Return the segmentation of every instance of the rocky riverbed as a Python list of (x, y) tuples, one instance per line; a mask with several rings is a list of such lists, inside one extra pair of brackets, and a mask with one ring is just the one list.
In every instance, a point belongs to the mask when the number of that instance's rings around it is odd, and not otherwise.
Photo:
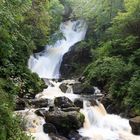
[[(24, 122), (22, 126), (27, 133), (32, 135), (37, 140), (88, 140), (92, 139), (91, 134), (89, 135), (85, 134), (87, 130), (89, 134), (90, 130), (95, 124), (96, 130), (100, 129), (102, 130), (105, 125), (110, 125), (105, 127), (110, 132), (108, 132), (110, 136), (107, 137), (102, 134), (98, 132), (96, 133), (102, 137), (96, 140), (106, 140), (108, 137), (112, 140), (112, 137), (120, 137), (118, 136), (114, 136), (114, 130), (116, 130), (117, 135), (120, 130), (127, 131), (125, 132), (131, 131), (131, 126), (133, 134), (140, 135), (139, 129), (140, 121), (139, 117), (134, 118), (130, 119), (130, 126), (128, 120), (123, 120), (122, 118), (118, 117), (111, 116), (112, 118), (117, 120), (119, 124), (112, 125), (110, 120), (106, 111), (101, 103), (97, 101), (104, 97), (102, 93), (94, 87), (90, 88), (82, 87), (82, 83), (77, 80), (65, 80), (60, 82), (48, 80), (49, 84), (48, 88), (43, 91), (43, 92), (38, 94), (34, 99), (22, 98), (16, 97), (16, 105), (15, 109), (16, 114), (20, 115), (24, 120)], [(97, 124), (102, 122), (106, 118), (106, 124), (103, 124), (103, 128)], [(136, 139), (139, 139), (140, 137), (135, 136)], [(95, 139), (97, 136), (93, 133)], [(110, 128), (113, 129), (113, 131), (110, 130)], [(125, 140), (124, 138), (120, 140)], [(124, 126), (121, 124), (124, 123)], [(87, 102), (86, 104), (85, 106), (85, 102)], [(95, 123), (94, 121), (98, 121)]]

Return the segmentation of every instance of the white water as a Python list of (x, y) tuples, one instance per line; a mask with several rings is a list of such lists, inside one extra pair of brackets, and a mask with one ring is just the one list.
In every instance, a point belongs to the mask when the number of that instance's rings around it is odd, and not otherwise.
[(120, 117), (120, 116), (112, 114), (107, 114), (107, 113), (104, 107), (101, 103), (97, 102), (98, 105), (94, 106), (91, 106), (89, 103), (85, 102), (84, 105), (84, 109), (81, 110), (81, 112), (85, 115), (85, 119), (84, 128), (81, 128), (79, 131), (80, 134), (85, 137), (89, 137), (92, 140), (140, 140), (140, 136), (136, 136), (131, 133), (131, 128), (129, 124), (129, 120)]
[[(67, 97), (71, 100), (74, 101), (74, 99), (79, 98), (79, 95), (73, 94), (73, 92), (65, 93), (63, 93), (59, 87), (62, 83), (63, 82), (59, 82), (51, 81), (50, 79), (50, 83), (54, 86), (48, 86), (48, 88), (43, 90), (44, 91), (36, 95), (36, 98), (39, 99), (47, 99), (45, 98), (53, 100), (54, 98), (58, 97), (62, 97), (63, 96)], [(68, 82), (66, 83), (71, 83), (71, 81), (67, 81), (64, 83)]]
[(81, 20), (77, 20), (79, 21), (69, 21), (65, 22), (60, 25), (60, 30), (62, 33), (64, 37), (64, 39), (60, 40), (57, 41), (54, 45), (46, 46), (46, 48), (44, 52), (39, 53), (36, 57), (36, 58), (32, 55), (29, 60), (28, 65), (30, 70), (31, 69), (33, 73), (34, 72), (38, 74), (40, 78), (57, 79), (61, 76), (60, 75), (59, 70), (61, 65), (62, 59), (64, 54), (69, 51), (70, 47), (74, 45), (76, 43), (84, 39), (86, 34), (87, 26), (85, 22)]
[[(69, 51), (70, 47), (74, 45), (76, 43), (84, 39), (86, 33), (87, 27), (86, 23), (83, 21), (69, 21), (65, 22), (60, 25), (60, 30), (63, 34), (65, 38), (66, 39), (59, 40), (56, 42), (54, 46), (46, 46), (46, 47), (45, 51), (37, 54), (35, 59), (33, 55), (30, 57), (28, 65), (31, 70), (36, 73), (42, 78), (53, 79), (57, 79), (61, 76), (60, 75), (59, 71), (62, 60), (64, 54)], [(140, 140), (140, 136), (134, 136), (131, 132), (131, 128), (127, 119), (124, 119), (116, 115), (111, 114), (107, 114), (107, 113), (104, 107), (101, 103), (97, 102), (98, 106), (91, 106), (86, 100), (84, 103), (84, 108), (80, 110), (85, 116), (85, 120), (84, 127), (79, 130), (79, 132), (82, 136), (87, 137), (88, 137), (92, 140)], [(62, 96), (66, 96), (67, 97), (73, 101), (75, 98), (79, 98), (79, 96), (78, 95), (74, 95), (72, 89), (70, 85), (74, 83), (76, 81), (63, 81), (64, 83), (68, 83), (68, 89), (65, 94), (61, 91), (59, 87), (61, 83), (60, 82), (56, 82), (49, 80), (45, 82), (49, 84), (48, 88), (43, 90), (43, 92), (36, 95), (37, 100), (38, 99), (43, 98), (47, 98), (52, 100), (56, 97)], [(43, 118), (36, 116), (32, 111), (28, 111), (32, 114), (28, 116), (25, 112), (28, 122), (33, 122), (31, 126), (34, 128), (30, 127), (30, 123), (29, 123), (27, 127), (27, 131), (31, 133), (34, 137), (35, 135), (35, 140), (50, 140), (50, 139), (47, 134), (43, 133), (42, 126), (43, 123), (45, 123)], [(101, 92), (95, 87), (96, 94), (97, 94)], [(33, 120), (37, 120), (38, 121), (33, 121)], [(33, 125), (36, 124), (36, 126)]]
[[(72, 91), (66, 94), (61, 91), (59, 87), (61, 83), (60, 82), (56, 82), (49, 80), (46, 79), (50, 79), (58, 79), (60, 76), (59, 70), (61, 65), (62, 59), (64, 54), (69, 51), (70, 47), (74, 45), (76, 43), (84, 39), (86, 33), (87, 27), (86, 23), (84, 21), (80, 20), (76, 21), (69, 21), (65, 22), (60, 25), (60, 30), (62, 33), (65, 39), (59, 40), (53, 45), (47, 46), (43, 52), (36, 54), (36, 59), (32, 54), (29, 59), (28, 64), (29, 70), (30, 68), (32, 72), (34, 72), (38, 74), (40, 78), (46, 78), (45, 82), (48, 86), (48, 88), (43, 90), (43, 92), (36, 95), (37, 100), (38, 99), (45, 98), (53, 100), (56, 97), (65, 96), (72, 100), (72, 101), (76, 98), (78, 98), (78, 95), (74, 95), (72, 92)], [(31, 115), (25, 115), (25, 120), (29, 120), (31, 122), (26, 125), (28, 129), (27, 131), (33, 136), (35, 137), (35, 140), (50, 140), (49, 136), (43, 132), (42, 127), (43, 123), (45, 123), (44, 119), (37, 116), (31, 111), (29, 111)], [(38, 122), (35, 127), (33, 119), (34, 120), (37, 120)], [(26, 112), (23, 113), (26, 114)], [(32, 126), (34, 127), (29, 127)]]
[(25, 131), (27, 134), (32, 136), (32, 139), (30, 140), (51, 140), (48, 135), (49, 134), (45, 134), (43, 131), (43, 124), (45, 124), (45, 122), (44, 118), (41, 117), (36, 115), (34, 112), (35, 112), (35, 109), (24, 109), (26, 110), (18, 111), (15, 113), (19, 115), (24, 119), (24, 123)]

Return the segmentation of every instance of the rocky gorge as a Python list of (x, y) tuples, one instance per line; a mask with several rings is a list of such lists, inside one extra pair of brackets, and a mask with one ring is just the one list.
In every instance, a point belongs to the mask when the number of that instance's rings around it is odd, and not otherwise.
[[(37, 73), (45, 82), (47, 86), (42, 92), (37, 94), (35, 97), (31, 96), (27, 96), (22, 98), (18, 97), (16, 98), (16, 102), (15, 113), (25, 119), (22, 126), (27, 134), (31, 135), (37, 140), (104, 140), (126, 140), (127, 135), (130, 135), (130, 140), (138, 140), (140, 137), (135, 135), (131, 134), (131, 129), (134, 134), (139, 135), (139, 117), (134, 116), (130, 120), (122, 118), (118, 116), (111, 113), (115, 113), (119, 114), (122, 113), (117, 107), (113, 105), (113, 101), (111, 99), (104, 91), (100, 90), (96, 87), (89, 84), (85, 84), (85, 79), (82, 73), (82, 66), (85, 67), (91, 60), (91, 54), (89, 50), (85, 46), (86, 44), (84, 42), (76, 43), (85, 38), (84, 37), (86, 32), (87, 26), (83, 21), (68, 21), (61, 24), (60, 28), (65, 36), (67, 38), (59, 41), (53, 46), (47, 46), (45, 51), (38, 53), (35, 55), (30, 57), (29, 62), (29, 67), (32, 71)], [(72, 33), (76, 38), (71, 38)], [(104, 105), (107, 109), (107, 112), (104, 107)], [(129, 114), (124, 117), (129, 117)], [(78, 47), (79, 45), (84, 47)], [(105, 133), (109, 133), (106, 136)], [(110, 114), (106, 113), (109, 112)]]

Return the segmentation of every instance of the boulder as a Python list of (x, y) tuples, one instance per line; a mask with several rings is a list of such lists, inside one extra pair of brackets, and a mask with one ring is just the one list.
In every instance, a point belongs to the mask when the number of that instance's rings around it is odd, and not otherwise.
[(46, 109), (37, 109), (35, 112), (35, 114), (39, 116), (44, 117), (46, 113)]
[(62, 92), (66, 93), (66, 92), (68, 88), (66, 84), (64, 83), (63, 83), (58, 87), (60, 88)]
[(140, 135), (140, 116), (136, 116), (136, 117), (130, 119), (129, 122), (130, 125), (132, 129), (132, 133), (136, 135)]
[(77, 107), (83, 108), (83, 99), (75, 99), (74, 101), (74, 105)]
[(51, 123), (55, 126), (59, 133), (64, 135), (65, 136), (69, 135), (67, 134), (72, 130), (76, 130), (82, 127), (84, 122), (84, 118), (85, 118), (83, 114), (77, 111), (73, 111), (65, 112), (58, 109), (57, 110), (50, 112), (48, 111), (45, 115), (45, 119), (47, 123)]
[(62, 108), (75, 107), (72, 101), (68, 98), (64, 96), (62, 97), (56, 97), (54, 100), (54, 105), (57, 107)]
[(73, 77), (77, 77), (81, 76), (82, 73), (86, 66), (90, 63), (92, 59), (91, 58), (91, 53), (89, 48), (88, 48), (86, 43), (81, 42), (76, 44), (72, 47), (70, 48), (72, 49), (63, 56), (63, 60), (61, 64), (60, 71), (62, 79), (63, 78), (68, 78), (66, 79)]
[(52, 140), (69, 140), (65, 137), (57, 134), (51, 133), (50, 133), (49, 136), (51, 139)]
[(68, 136), (70, 140), (82, 140), (82, 136), (76, 131), (71, 131)]
[(28, 104), (33, 107), (36, 108), (48, 107), (48, 106), (51, 102), (51, 100), (49, 99), (30, 99), (29, 101), (28, 99)]
[(80, 109), (79, 107), (69, 107), (67, 108), (62, 108), (61, 110), (65, 112), (74, 111), (78, 111), (79, 113)]
[(52, 133), (57, 134), (58, 133), (56, 128), (53, 124), (49, 123), (45, 123), (44, 125), (43, 123), (43, 131), (46, 133)]
[(26, 105), (25, 106), (25, 102), (24, 99), (20, 98), (16, 98), (16, 103), (15, 108), (16, 112), (18, 110), (24, 110)]
[(84, 95), (94, 94), (95, 90), (94, 87), (90, 86), (86, 86), (86, 88), (85, 86), (82, 92)]
[(74, 94), (81, 94), (85, 95), (94, 94), (95, 90), (94, 87), (90, 86), (83, 85), (82, 83), (76, 83), (72, 85), (73, 90)]
[(82, 84), (80, 83), (76, 83), (72, 85), (72, 87), (74, 94), (81, 94), (84, 88)]

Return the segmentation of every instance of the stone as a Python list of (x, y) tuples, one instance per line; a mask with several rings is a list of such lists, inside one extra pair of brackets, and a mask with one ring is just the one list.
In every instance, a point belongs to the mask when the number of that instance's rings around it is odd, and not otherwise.
[(63, 83), (58, 87), (60, 88), (62, 92), (66, 93), (66, 92), (68, 88), (66, 84), (64, 83)]
[(76, 131), (71, 131), (68, 136), (70, 140), (82, 140), (82, 136)]
[(37, 109), (35, 112), (35, 114), (39, 116), (44, 117), (46, 112), (46, 109)]
[(78, 111), (79, 113), (80, 109), (79, 107), (69, 107), (67, 108), (62, 108), (61, 110), (65, 112), (74, 111)]
[(74, 101), (74, 105), (77, 107), (83, 108), (83, 99), (75, 99)]
[(96, 100), (94, 99), (93, 98), (90, 102), (91, 105), (94, 106), (98, 106), (98, 104)]
[(140, 135), (140, 116), (136, 116), (136, 117), (130, 119), (129, 122), (130, 125), (132, 129), (132, 133), (136, 135)]
[(74, 94), (80, 94), (85, 95), (94, 94), (95, 91), (94, 87), (90, 86), (83, 85), (82, 83), (76, 83), (72, 85), (73, 90)]
[(20, 98), (16, 98), (16, 102), (15, 109), (16, 111), (20, 110), (24, 110), (26, 105), (24, 99)]
[(48, 99), (30, 99), (29, 101), (28, 99), (28, 104), (33, 107), (36, 108), (48, 107), (51, 101)]
[(82, 127), (84, 122), (84, 118), (85, 118), (83, 114), (77, 111), (73, 111), (65, 112), (58, 109), (56, 110), (55, 108), (55, 111), (50, 112), (48, 111), (45, 115), (45, 119), (47, 123), (51, 123), (55, 126), (58, 131), (59, 132), (65, 136), (65, 135), (69, 135), (67, 134), (72, 130), (76, 130)]
[(49, 136), (51, 139), (52, 140), (69, 140), (65, 137), (57, 134), (51, 133), (50, 133)]
[(54, 106), (50, 106), (49, 108), (49, 112), (56, 110), (55, 109), (55, 107)]
[(94, 87), (90, 86), (85, 86), (82, 92), (83, 94), (88, 95), (96, 93), (95, 92), (95, 91)]
[(72, 85), (72, 87), (74, 94), (81, 94), (84, 88), (82, 84), (80, 83), (76, 83)]
[(70, 51), (66, 53), (63, 57), (63, 61), (62, 61), (60, 69), (61, 77), (67, 79), (71, 78), (72, 77), (77, 77), (81, 76), (81, 72), (82, 74), (85, 68), (92, 60), (90, 49), (86, 46), (88, 44), (85, 44), (82, 42), (78, 43), (77, 43), (73, 46), (72, 46)]
[(64, 96), (62, 97), (56, 97), (54, 100), (54, 105), (57, 107), (62, 108), (75, 107), (72, 101), (68, 98)]
[(49, 123), (45, 123), (44, 125), (43, 123), (43, 131), (46, 133), (52, 133), (57, 134), (58, 133), (56, 128), (53, 124)]

